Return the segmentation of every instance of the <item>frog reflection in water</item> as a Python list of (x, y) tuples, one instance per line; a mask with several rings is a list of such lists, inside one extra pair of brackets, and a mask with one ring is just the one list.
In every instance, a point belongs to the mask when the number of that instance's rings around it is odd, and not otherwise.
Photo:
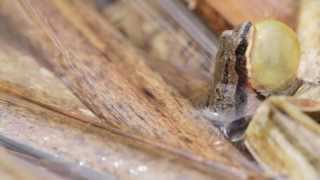
[[(299, 47), (295, 33), (288, 27), (277, 21), (270, 20), (259, 23), (258, 28), (250, 22), (245, 22), (235, 29), (223, 32), (220, 38), (220, 42), (219, 49), (217, 53), (212, 74), (212, 80), (210, 83), (206, 107), (207, 112), (203, 114), (217, 126), (221, 127), (227, 136), (240, 132), (244, 130), (249, 121), (248, 116), (253, 114), (258, 104), (260, 99), (271, 94), (283, 94), (288, 95), (293, 93), (300, 85), (300, 81), (295, 77), (299, 62), (299, 52), (289, 55), (287, 59), (284, 59), (292, 48)], [(252, 74), (254, 71), (254, 77), (262, 73), (272, 74), (270, 77), (272, 81), (275, 77), (280, 80), (279, 83), (275, 81), (270, 82), (268, 78), (267, 81), (253, 81)], [(268, 46), (261, 46), (265, 49), (253, 49), (257, 52), (261, 53), (259, 57), (252, 60), (251, 56), (252, 44), (256, 43), (267, 43)], [(273, 50), (268, 45), (277, 45), (282, 47)], [(254, 40), (254, 36), (256, 36), (264, 42), (258, 42)], [(261, 63), (265, 67), (261, 71)], [(259, 65), (253, 67), (250, 63), (256, 63), (253, 65)], [(259, 36), (261, 34), (265, 35), (263, 37)], [(255, 71), (257, 68), (259, 72)], [(281, 38), (278, 38), (279, 34)], [(287, 73), (285, 70), (289, 70)]]

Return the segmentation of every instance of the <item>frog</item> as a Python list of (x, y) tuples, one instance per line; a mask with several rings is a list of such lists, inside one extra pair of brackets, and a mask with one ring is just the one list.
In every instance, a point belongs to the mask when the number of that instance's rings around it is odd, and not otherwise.
[(207, 106), (215, 111), (219, 111), (227, 109), (235, 109), (241, 103), (245, 103), (246, 99), (245, 97), (245, 93), (243, 93), (243, 89), (246, 84), (247, 80), (246, 63), (246, 55), (245, 55), (249, 42), (249, 37), (252, 32), (253, 27), (251, 22), (244, 22), (238, 27), (234, 30), (229, 30), (225, 31), (221, 34), (219, 42), (220, 42), (213, 69), (211, 82), (209, 84), (209, 89), (207, 101)]
[(228, 138), (231, 133), (238, 131), (234, 129), (246, 127), (248, 121), (247, 118), (243, 118), (243, 116), (247, 102), (248, 95), (247, 86), (246, 57), (246, 53), (252, 32), (253, 25), (251, 22), (247, 21), (238, 26), (233, 30), (226, 30), (220, 35), (219, 42), (219, 47), (214, 61), (211, 68), (211, 79), (209, 85), (205, 105), (202, 111), (202, 115), (222, 131)]
[[(218, 51), (212, 67), (211, 79), (209, 85), (206, 102), (207, 116), (216, 126), (221, 127), (226, 134), (236, 132), (243, 129), (247, 126), (259, 103), (271, 95), (292, 95), (301, 85), (301, 81), (295, 76), (299, 59), (298, 55), (286, 58), (282, 58), (288, 51), (292, 47), (299, 47), (291, 42), (296, 43), (297, 39), (294, 33), (290, 28), (279, 22), (272, 20), (254, 24), (249, 21), (244, 22), (234, 29), (225, 31), (220, 35)], [(260, 74), (261, 71), (267, 74), (271, 74), (270, 78), (280, 77), (275, 81), (271, 82)], [(290, 76), (283, 75), (283, 70), (289, 70)], [(295, 61), (295, 67), (289, 64)], [(272, 44), (277, 47), (268, 46), (268, 44)], [(278, 47), (279, 43), (285, 46)], [(259, 52), (259, 56), (254, 56)], [(279, 66), (275, 68), (274, 64)], [(282, 84), (277, 82), (282, 82), (286, 82)]]

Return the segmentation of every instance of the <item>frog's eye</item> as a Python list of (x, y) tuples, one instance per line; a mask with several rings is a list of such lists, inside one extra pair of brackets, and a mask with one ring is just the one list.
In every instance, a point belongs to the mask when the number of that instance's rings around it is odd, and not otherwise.
[(277, 93), (285, 90), (291, 86), (296, 80), (296, 74), (298, 69), (300, 58), (300, 51), (298, 39), (294, 31), (284, 24), (274, 20), (265, 20), (254, 24), (253, 30), (250, 34), (249, 41), (249, 46), (246, 54), (247, 58), (247, 63), (249, 82), (253, 88), (259, 91), (273, 93)]

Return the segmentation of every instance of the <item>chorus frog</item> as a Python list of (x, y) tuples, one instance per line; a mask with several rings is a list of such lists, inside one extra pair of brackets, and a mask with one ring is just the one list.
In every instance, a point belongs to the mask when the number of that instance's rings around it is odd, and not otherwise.
[(252, 23), (248, 22), (245, 22), (233, 31), (229, 30), (223, 32), (220, 38), (220, 44), (215, 61), (212, 76), (213, 74), (212, 80), (210, 84), (207, 102), (207, 106), (212, 110), (218, 112), (223, 112), (230, 115), (231, 114), (235, 115), (241, 111), (241, 105), (246, 103), (246, 94), (244, 91), (246, 84), (247, 80), (246, 63), (245, 55), (247, 47), (249, 43), (249, 37), (252, 31)]
[(220, 126), (222, 125), (225, 130), (229, 129), (225, 127), (234, 128), (232, 125), (239, 126), (239, 122), (248, 123), (247, 118), (242, 118), (254, 113), (259, 97), (266, 97), (270, 95), (291, 95), (300, 87), (301, 82), (296, 76), (299, 64), (299, 47), (298, 40), (293, 30), (292, 30), (284, 24), (280, 22), (272, 20), (266, 20), (253, 24), (249, 22), (245, 22), (233, 30), (223, 32), (220, 38), (220, 42), (219, 47), (213, 67), (212, 78), (209, 88), (207, 102), (208, 112), (216, 116), (211, 118), (216, 125)]

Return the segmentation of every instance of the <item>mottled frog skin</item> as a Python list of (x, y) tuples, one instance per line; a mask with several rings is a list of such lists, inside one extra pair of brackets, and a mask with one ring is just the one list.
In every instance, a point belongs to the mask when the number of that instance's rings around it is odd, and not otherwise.
[(245, 22), (233, 31), (227, 31), (223, 32), (220, 38), (220, 44), (214, 64), (212, 82), (211, 80), (210, 84), (207, 102), (207, 106), (212, 110), (218, 112), (224, 111), (229, 112), (237, 112), (240, 104), (245, 103), (246, 99), (245, 94), (243, 91), (247, 82), (246, 63), (245, 55), (248, 44), (248, 39), (249, 33), (252, 27), (252, 23), (248, 22)]

